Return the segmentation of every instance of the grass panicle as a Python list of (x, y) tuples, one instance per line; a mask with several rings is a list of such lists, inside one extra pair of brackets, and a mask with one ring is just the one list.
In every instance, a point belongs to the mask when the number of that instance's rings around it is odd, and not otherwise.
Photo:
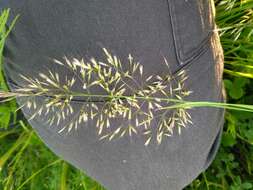
[[(0, 97), (9, 99), (14, 98), (21, 98), (25, 99), (20, 107), (25, 107), (33, 111), (30, 120), (40, 116), (47, 118), (45, 122), (51, 126), (56, 125), (61, 127), (59, 133), (64, 131), (69, 132), (73, 129), (81, 128), (83, 123), (91, 121), (94, 123), (101, 140), (106, 139), (111, 140), (117, 137), (121, 138), (126, 135), (133, 136), (131, 135), (145, 135), (145, 145), (148, 145), (152, 138), (156, 140), (159, 145), (164, 137), (172, 136), (174, 127), (186, 127), (188, 123), (192, 123), (190, 115), (187, 111), (187, 108), (179, 107), (174, 107), (165, 111), (161, 109), (170, 106), (178, 102), (182, 102), (184, 98), (190, 95), (191, 91), (186, 91), (184, 83), (187, 79), (187, 73), (183, 70), (173, 76), (170, 73), (164, 76), (157, 75), (144, 77), (145, 71), (143, 65), (133, 59), (133, 55), (129, 54), (127, 64), (122, 65), (121, 60), (116, 56), (111, 54), (107, 49), (103, 48), (106, 61), (99, 61), (92, 57), (89, 61), (79, 60), (75, 58), (71, 60), (64, 56), (64, 61), (53, 59), (54, 63), (60, 67), (64, 67), (71, 71), (73, 75), (71, 77), (65, 76), (61, 76), (57, 73), (50, 70), (46, 73), (38, 73), (37, 78), (20, 75), (25, 84), (24, 86), (18, 87), (11, 92), (1, 92)], [(73, 103), (77, 98), (79, 101), (80, 109), (76, 111), (73, 107)], [(120, 125), (115, 127), (111, 124), (116, 120), (120, 121)], [(81, 84), (82, 89), (74, 90), (75, 84)], [(44, 97), (43, 102), (37, 103), (37, 97)], [(100, 94), (92, 93), (93, 89), (99, 89)], [(168, 64), (165, 58), (166, 65), (169, 70)], [(67, 122), (63, 121), (70, 120)]]

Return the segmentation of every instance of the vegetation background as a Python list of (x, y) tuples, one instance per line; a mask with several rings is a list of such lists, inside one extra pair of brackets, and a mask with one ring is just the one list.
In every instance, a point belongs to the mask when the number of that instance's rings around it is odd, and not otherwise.
[[(77, 169), (60, 159), (46, 147), (23, 118), (21, 113), (15, 113), (16, 107), (15, 102), (9, 102), (0, 105), (0, 190), (88, 190), (100, 190), (104, 189), (100, 185)], [(219, 27), (220, 31), (221, 42), (224, 50), (225, 60), (224, 81), (228, 97), (228, 102), (232, 103), (253, 104), (253, 0), (216, 0), (216, 21)], [(226, 110), (225, 120), (226, 118), (221, 145), (215, 159), (209, 168), (204, 172), (185, 189), (188, 190), (236, 190), (253, 189), (253, 113)], [(8, 17), (8, 12), (2, 12), (0, 18), (0, 63), (2, 60), (2, 53), (4, 45), (4, 36), (6, 32), (4, 23)], [(0, 90), (7, 90), (7, 86), (4, 82), (2, 74), (0, 74)]]

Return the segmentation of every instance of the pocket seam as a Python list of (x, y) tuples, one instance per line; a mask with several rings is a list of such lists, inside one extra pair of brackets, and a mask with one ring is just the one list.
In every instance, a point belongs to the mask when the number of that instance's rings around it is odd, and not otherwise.
[[(179, 54), (183, 54), (185, 53), (182, 53), (182, 48), (183, 44), (180, 36), (178, 36), (180, 30), (179, 29), (177, 22), (178, 22), (177, 17), (178, 17), (176, 13), (175, 15), (175, 6), (169, 1), (171, 0), (167, 0), (169, 14), (172, 30), (173, 42), (174, 42), (176, 57), (178, 61), (180, 66), (186, 65), (187, 64), (191, 62), (200, 56), (208, 50), (209, 43), (213, 34), (214, 28), (214, 21), (212, 21), (212, 23), (210, 27), (210, 30), (204, 39), (192, 50), (186, 53), (185, 56), (186, 57), (185, 59), (181, 58), (184, 56)], [(210, 14), (214, 15), (213, 14), (213, 11), (211, 9)]]

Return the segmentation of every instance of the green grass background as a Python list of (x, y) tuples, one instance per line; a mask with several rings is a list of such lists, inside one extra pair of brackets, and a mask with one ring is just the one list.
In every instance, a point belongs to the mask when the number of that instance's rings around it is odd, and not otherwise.
[[(78, 170), (57, 157), (49, 150), (33, 131), (26, 121), (22, 121), (20, 114), (15, 112), (16, 108), (15, 102), (0, 104), (0, 190), (99, 190), (104, 189), (100, 185)], [(253, 0), (216, 0), (216, 21), (220, 29), (220, 35), (225, 57), (224, 81), (228, 97), (228, 103), (253, 104)], [(236, 190), (253, 189), (253, 113), (226, 110), (225, 124), (220, 148), (212, 165), (187, 187), (186, 190)], [(7, 32), (9, 31), (5, 28), (5, 23), (8, 18), (8, 11), (4, 11), (0, 17), (0, 61), (2, 65), (2, 53)], [(0, 90), (8, 90), (1, 72), (0, 77)]]

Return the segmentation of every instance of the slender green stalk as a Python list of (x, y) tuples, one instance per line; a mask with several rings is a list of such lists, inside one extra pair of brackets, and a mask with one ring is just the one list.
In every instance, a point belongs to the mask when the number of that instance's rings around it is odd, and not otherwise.
[(207, 190), (210, 190), (209, 186), (209, 182), (208, 181), (205, 173), (202, 173), (206, 186)]
[(34, 173), (21, 184), (21, 185), (16, 189), (19, 190), (30, 181), (35, 177), (48, 168), (57, 164), (63, 161), (60, 159), (58, 159), (53, 162), (45, 166)]
[(2, 66), (2, 54), (5, 42), (9, 34), (13, 28), (16, 22), (19, 17), (19, 15), (16, 16), (12, 22), (7, 31), (5, 26), (9, 17), (10, 9), (6, 9), (5, 11), (4, 9), (0, 17), (0, 80), (1, 86), (4, 90), (8, 90), (3, 73)]
[(0, 139), (1, 139), (11, 134), (17, 133), (20, 131), (14, 130), (9, 130), (7, 131), (1, 131), (0, 134)]
[(10, 171), (10, 172), (6, 180), (5, 187), (5, 189), (3, 190), (8, 190), (10, 189), (9, 187), (13, 184), (11, 184), (13, 181), (13, 172), (14, 174), (15, 170), (18, 170), (18, 166), (17, 166), (19, 162), (22, 157), (22, 155), (24, 151), (29, 145), (31, 142), (32, 135), (34, 134), (33, 131), (31, 131), (27, 134), (29, 134), (26, 139), (22, 146), (22, 148), (18, 150), (18, 152), (12, 159), (9, 163), (9, 165), (12, 165)]
[[(174, 105), (161, 108), (157, 108), (157, 109), (162, 110), (166, 109), (183, 108), (207, 107), (222, 108), (231, 110), (244, 111), (249, 112), (253, 112), (253, 105), (243, 104), (235, 104), (218, 102), (202, 101), (189, 101), (172, 98), (148, 97), (150, 96), (139, 96), (115, 95), (109, 95), (93, 94), (70, 92), (69, 94), (65, 94), (59, 95), (64, 98), (73, 97), (86, 97), (91, 98), (89, 97), (98, 98), (107, 98), (108, 100), (119, 99), (125, 100), (123, 99), (133, 100), (137, 99), (142, 100), (155, 100), (160, 102), (164, 101), (165, 102), (178, 103)], [(36, 96), (36, 94), (23, 94), (25, 95), (20, 94), (17, 96), (21, 97), (23, 96), (27, 97), (32, 96)], [(15, 94), (13, 94), (14, 96), (10, 98), (15, 98)], [(42, 97), (44, 96), (42, 95), (38, 95)]]
[(9, 159), (13, 152), (17, 150), (17, 148), (26, 141), (27, 137), (28, 134), (24, 132), (24, 133), (21, 134), (18, 139), (14, 144), (0, 159), (0, 172), (2, 168), (8, 159)]
[(179, 104), (171, 106), (161, 108), (161, 110), (165, 109), (182, 108), (186, 108), (203, 107), (207, 107), (222, 108), (227, 109), (240, 111), (253, 112), (253, 105), (237, 104), (224, 103), (216, 102), (204, 102), (206, 101), (200, 102), (190, 102), (184, 101), (180, 104)]
[(62, 164), (61, 180), (60, 186), (60, 190), (68, 190), (67, 183), (67, 175), (69, 166), (68, 163), (67, 164), (64, 160)]
[(244, 77), (251, 78), (253, 79), (253, 74), (251, 73), (246, 73), (234, 71), (229, 70), (225, 69), (224, 68), (224, 72), (234, 76), (240, 77)]

